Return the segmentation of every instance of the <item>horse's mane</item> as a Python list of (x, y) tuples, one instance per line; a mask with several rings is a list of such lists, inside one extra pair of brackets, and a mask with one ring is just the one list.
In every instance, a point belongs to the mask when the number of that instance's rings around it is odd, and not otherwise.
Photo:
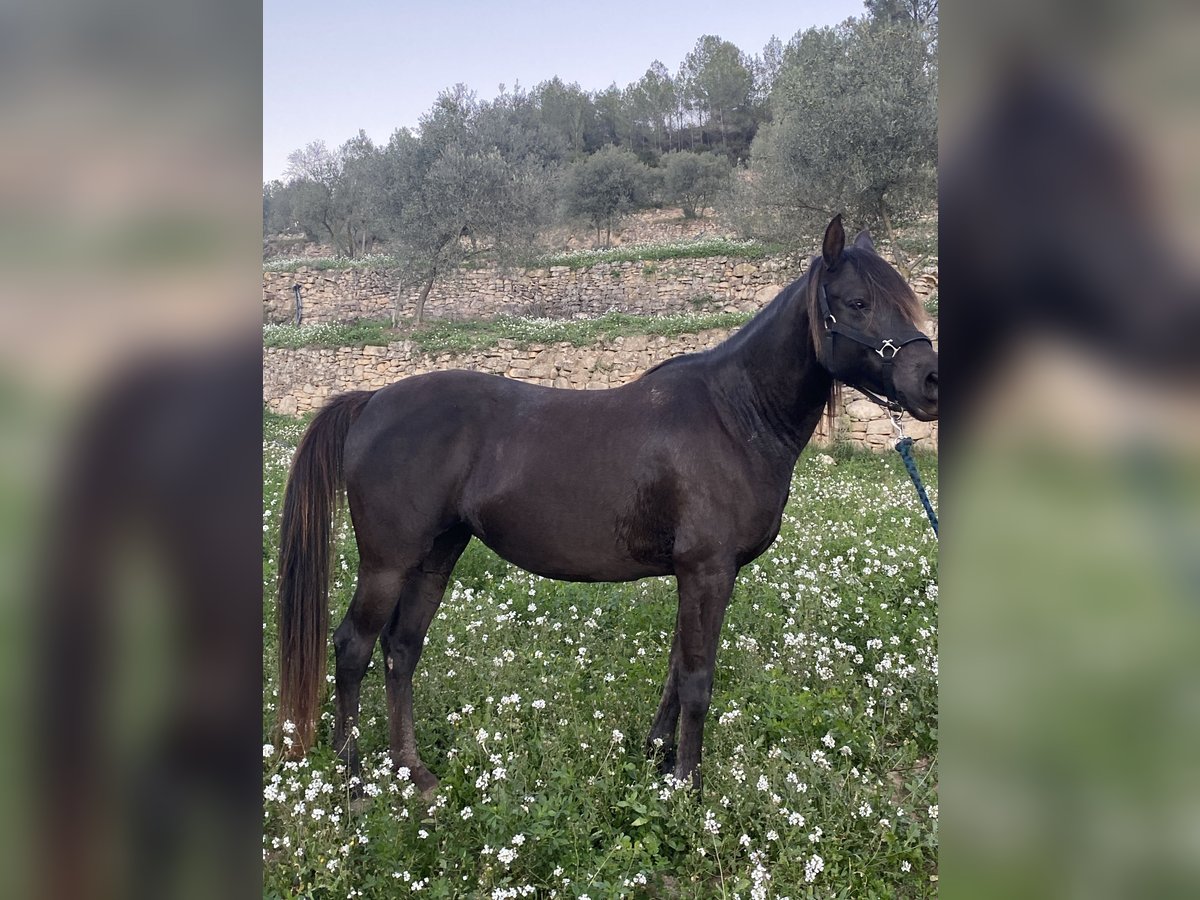
[(683, 361), (697, 355), (696, 353), (690, 353), (677, 356), (670, 357), (659, 362), (647, 369), (638, 377), (641, 378), (659, 370), (666, 366)]
[(784, 296), (794, 294), (793, 288), (797, 285), (792, 284), (780, 291), (773, 300), (756, 313), (750, 320), (741, 326), (733, 329), (733, 333), (723, 342), (711, 348), (668, 358), (647, 369), (640, 377), (644, 377), (670, 365), (700, 358), (713, 358), (736, 349), (739, 344), (739, 339), (743, 340), (758, 330), (774, 327), (774, 320), (780, 315), (790, 301)]

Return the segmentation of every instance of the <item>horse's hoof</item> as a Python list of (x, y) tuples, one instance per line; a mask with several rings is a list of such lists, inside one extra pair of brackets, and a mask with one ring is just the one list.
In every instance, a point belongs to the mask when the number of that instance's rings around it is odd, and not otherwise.
[(649, 760), (656, 763), (656, 767), (660, 777), (673, 774), (677, 761), (677, 748), (673, 746), (666, 746), (660, 740), (655, 742), (648, 742), (646, 746), (646, 755)]
[(673, 775), (676, 767), (676, 752), (673, 748), (662, 754), (658, 765), (659, 774), (662, 776)]
[(690, 782), (690, 789), (698, 796), (702, 795), (702, 779), (699, 765), (690, 767), (686, 771), (683, 766), (678, 766), (674, 776), (680, 785)]

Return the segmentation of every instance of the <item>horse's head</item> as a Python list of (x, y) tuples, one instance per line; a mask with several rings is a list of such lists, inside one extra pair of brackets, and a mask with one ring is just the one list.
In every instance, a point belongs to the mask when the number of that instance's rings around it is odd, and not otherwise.
[(916, 297), (899, 273), (876, 254), (869, 234), (863, 230), (847, 248), (840, 214), (830, 223), (825, 234), (821, 256), (815, 258), (809, 272), (808, 298), (812, 337), (820, 362), (838, 381), (878, 396), (924, 421), (938, 418), (938, 358), (929, 339), (915, 327), (922, 310)]

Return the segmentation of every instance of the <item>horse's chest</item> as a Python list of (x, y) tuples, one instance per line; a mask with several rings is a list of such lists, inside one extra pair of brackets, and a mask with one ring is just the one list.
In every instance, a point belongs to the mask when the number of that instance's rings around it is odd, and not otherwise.
[(738, 562), (739, 566), (755, 558), (767, 549), (778, 535), (781, 525), (783, 508), (786, 497), (781, 502), (774, 502), (774, 497), (767, 501), (747, 506), (744, 511), (745, 516), (740, 525), (736, 539)]
[(738, 554), (737, 564), (741, 566), (758, 557), (773, 543), (780, 530), (782, 518), (781, 513), (762, 521), (762, 526), (753, 533), (749, 542)]
[(785, 475), (772, 469), (756, 471), (748, 474), (744, 481), (738, 480), (736, 497), (731, 496), (731, 513), (729, 517), (733, 541), (736, 548), (739, 565), (755, 558), (767, 549), (778, 535), (790, 488), (790, 471)]

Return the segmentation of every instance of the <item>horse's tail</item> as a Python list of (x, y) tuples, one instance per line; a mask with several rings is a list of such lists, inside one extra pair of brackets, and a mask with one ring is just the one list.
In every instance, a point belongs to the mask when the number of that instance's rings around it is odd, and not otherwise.
[(293, 723), (293, 750), (302, 753), (313, 744), (321, 688), (324, 681), (328, 627), (328, 588), (334, 512), (344, 480), (343, 465), (344, 445), (349, 430), (374, 391), (355, 391), (336, 396), (325, 405), (308, 426), (297, 448), (286, 488), (281, 523), (278, 580), (278, 613), (280, 676), (279, 723)]

